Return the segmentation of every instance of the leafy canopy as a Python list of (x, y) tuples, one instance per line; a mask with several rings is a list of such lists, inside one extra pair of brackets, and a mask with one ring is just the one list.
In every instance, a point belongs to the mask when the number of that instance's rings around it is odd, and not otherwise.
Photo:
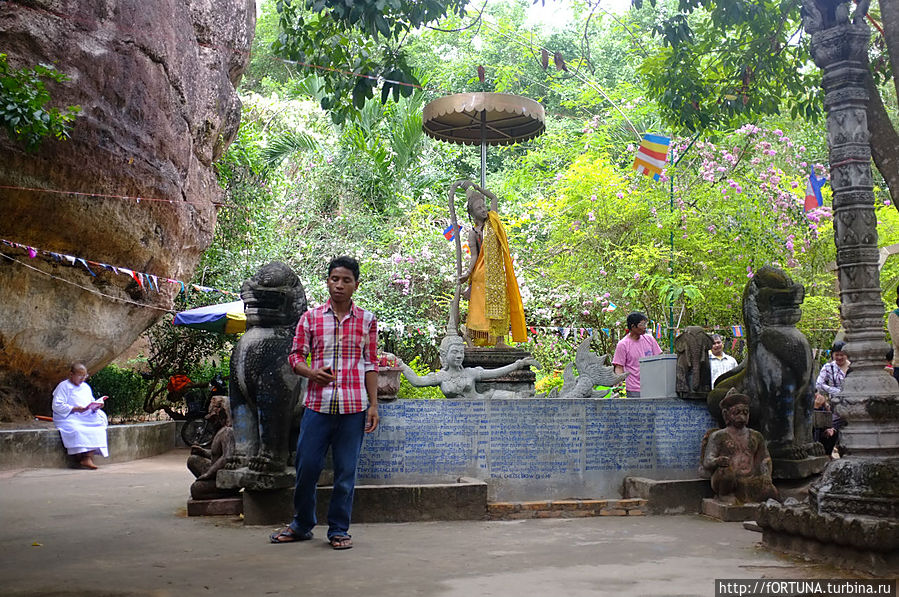
[[(674, 11), (663, 9), (651, 33), (661, 41), (643, 61), (639, 68), (650, 96), (657, 100), (662, 116), (673, 125), (691, 132), (734, 128), (759, 116), (776, 115), (786, 106), (794, 118), (800, 116), (815, 123), (822, 114), (822, 95), (819, 70), (810, 67), (807, 36), (801, 35), (800, 3), (793, 0), (679, 0)], [(641, 7), (644, 0), (634, 0), (634, 7)], [(657, 0), (649, 0), (654, 7)]]
[(52, 136), (60, 140), (69, 139), (72, 120), (80, 111), (80, 106), (68, 106), (64, 111), (46, 106), (52, 98), (45, 85), (45, 80), (60, 82), (67, 81), (69, 77), (48, 65), (40, 64), (32, 68), (13, 69), (9, 66), (7, 55), (0, 52), (0, 123), (7, 131), (10, 137), (24, 143), (29, 150), (35, 150), (45, 137)]
[[(325, 96), (320, 100), (322, 108), (329, 111), (335, 123), (342, 124), (348, 117), (353, 118), (366, 102), (374, 97), (374, 91), (380, 84), (382, 104), (392, 95), (395, 102), (401, 96), (408, 97), (419, 82), (406, 60), (402, 45), (406, 35), (412, 30), (450, 13), (462, 13), (467, 0), (337, 0), (279, 0), (277, 4), (281, 33), (272, 48), (278, 55), (305, 65), (314, 64), (324, 81)], [(355, 77), (337, 71), (350, 71)]]

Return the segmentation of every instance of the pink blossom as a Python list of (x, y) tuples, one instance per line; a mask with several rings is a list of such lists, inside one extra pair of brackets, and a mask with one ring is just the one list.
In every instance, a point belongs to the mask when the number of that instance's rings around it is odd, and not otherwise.
[(603, 298), (610, 298), (610, 293), (607, 292), (603, 294)]
[(595, 221), (596, 219), (594, 212), (591, 209), (591, 211), (587, 213), (587, 220), (590, 221)]
[(634, 281), (639, 280), (640, 276), (640, 274), (639, 273), (635, 273), (634, 276)]
[(620, 191), (616, 193), (617, 198), (622, 199), (624, 196), (623, 192)]
[(594, 202), (597, 201), (597, 196), (594, 194), (592, 194), (590, 198), (590, 200)]

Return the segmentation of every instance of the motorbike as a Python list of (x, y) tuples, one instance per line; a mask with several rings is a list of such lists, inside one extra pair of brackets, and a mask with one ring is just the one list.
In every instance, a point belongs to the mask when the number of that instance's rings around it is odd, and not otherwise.
[(206, 448), (210, 446), (214, 437), (218, 430), (218, 426), (206, 418), (212, 397), (219, 395), (228, 396), (227, 384), (219, 373), (208, 384), (193, 384), (188, 378), (186, 384), (183, 376), (175, 376), (183, 379), (178, 380), (172, 379), (169, 392), (170, 400), (177, 397), (179, 393), (183, 395), (186, 407), (186, 412), (180, 434), (183, 442), (188, 446), (197, 445)]

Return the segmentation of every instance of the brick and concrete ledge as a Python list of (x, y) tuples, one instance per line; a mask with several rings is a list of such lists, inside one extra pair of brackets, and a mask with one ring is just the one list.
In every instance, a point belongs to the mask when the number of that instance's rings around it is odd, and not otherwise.
[[(356, 485), (353, 508), (353, 522), (363, 523), (468, 520), (483, 520), (487, 512), (487, 484), (481, 480), (462, 477), (455, 482), (435, 484), (407, 485)], [(319, 486), (317, 494), (317, 515), (320, 521), (327, 519), (327, 506), (330, 500), (331, 486)]]
[[(53, 427), (37, 429), (0, 430), (0, 470), (28, 468), (65, 468), (68, 463), (66, 453), (58, 431)], [(123, 462), (149, 457), (167, 452), (181, 444), (180, 440), (176, 443), (176, 426), (174, 421), (162, 421), (120, 425), (110, 425), (107, 431), (109, 458), (95, 457), (97, 464)]]
[(514, 502), (492, 502), (487, 505), (488, 518), (492, 520), (507, 520), (545, 518), (569, 518), (603, 516), (635, 516), (644, 514), (646, 503), (646, 499), (578, 499)]

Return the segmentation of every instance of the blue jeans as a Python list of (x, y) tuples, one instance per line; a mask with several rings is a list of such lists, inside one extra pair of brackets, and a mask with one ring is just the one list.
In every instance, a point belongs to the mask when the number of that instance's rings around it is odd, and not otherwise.
[(297, 476), (294, 498), (295, 515), (290, 525), (293, 531), (301, 534), (311, 531), (316, 524), (316, 489), (319, 477), (324, 466), (327, 449), (331, 447), (334, 470), (334, 483), (328, 513), (328, 537), (347, 535), (350, 524), (358, 458), (361, 450), (366, 415), (366, 411), (350, 414), (325, 414), (306, 409), (302, 417), (296, 459)]

